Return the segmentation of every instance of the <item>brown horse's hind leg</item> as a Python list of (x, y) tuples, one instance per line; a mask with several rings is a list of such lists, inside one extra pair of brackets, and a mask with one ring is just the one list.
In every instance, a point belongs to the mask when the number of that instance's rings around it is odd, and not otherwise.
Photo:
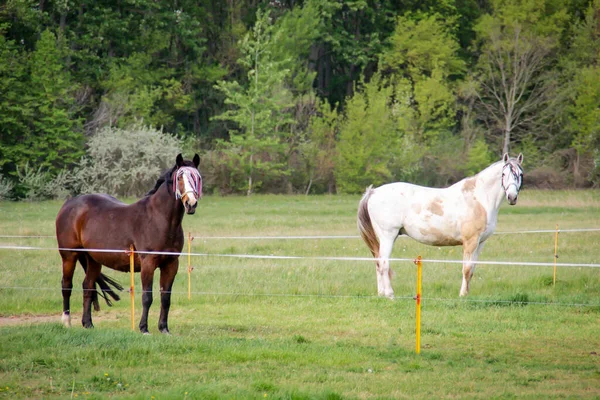
[(82, 324), (84, 328), (93, 328), (91, 313), (91, 308), (92, 302), (97, 296), (95, 283), (101, 272), (101, 265), (94, 260), (88, 255), (86, 255), (87, 266), (86, 273), (82, 286), (83, 290), (83, 309)]
[(177, 273), (179, 260), (176, 258), (170, 263), (161, 268), (160, 284), (161, 300), (161, 310), (159, 319), (158, 328), (161, 333), (168, 334), (170, 333), (168, 327), (168, 317), (171, 301), (171, 292), (175, 277)]
[(71, 327), (70, 301), (73, 285), (72, 281), (76, 265), (77, 257), (77, 252), (69, 252), (61, 251), (62, 265), (63, 272), (62, 281), (63, 310), (62, 319), (61, 317), (62, 322), (67, 328)]

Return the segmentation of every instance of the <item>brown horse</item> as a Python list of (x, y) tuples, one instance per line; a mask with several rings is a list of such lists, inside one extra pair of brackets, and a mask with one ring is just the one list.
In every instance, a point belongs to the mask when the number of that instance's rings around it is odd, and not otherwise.
[[(62, 320), (66, 327), (71, 327), (70, 298), (73, 286), (72, 281), (77, 260), (85, 269), (85, 278), (83, 282), (83, 310), (82, 323), (85, 328), (92, 328), (91, 307), (92, 301), (98, 311), (96, 284), (102, 289), (103, 296), (110, 305), (107, 295), (120, 300), (110, 285), (122, 289), (117, 283), (100, 272), (103, 265), (122, 272), (130, 271), (129, 256), (125, 251), (133, 245), (135, 251), (148, 252), (180, 253), (184, 243), (182, 224), (184, 213), (194, 214), (198, 200), (202, 194), (202, 182), (198, 167), (200, 160), (196, 153), (192, 161), (185, 161), (179, 153), (175, 166), (158, 179), (154, 187), (145, 197), (130, 205), (125, 204), (110, 195), (94, 194), (83, 195), (67, 200), (56, 217), (56, 232), (59, 250), (62, 259), (63, 275), (62, 281), (63, 311)], [(157, 268), (161, 270), (160, 277), (161, 309), (158, 328), (161, 333), (169, 333), (168, 322), (172, 286), (178, 269), (178, 254), (135, 254), (135, 272), (141, 272), (143, 311), (139, 326), (141, 333), (148, 334), (148, 312), (153, 300), (152, 289), (154, 273)]]

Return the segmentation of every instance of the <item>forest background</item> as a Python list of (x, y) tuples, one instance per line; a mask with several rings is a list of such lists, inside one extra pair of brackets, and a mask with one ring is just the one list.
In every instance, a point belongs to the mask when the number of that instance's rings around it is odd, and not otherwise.
[(204, 186), (211, 193), (360, 193), (368, 185), (401, 180), (441, 187), (475, 173), (508, 152), (525, 154), (525, 184), (549, 189), (600, 186), (600, 0), (270, 0), (100, 0), (6, 0), (0, 7), (0, 199), (45, 199), (86, 192), (104, 192), (119, 196), (139, 196), (150, 189), (163, 168), (172, 166), (177, 152), (200, 153)]

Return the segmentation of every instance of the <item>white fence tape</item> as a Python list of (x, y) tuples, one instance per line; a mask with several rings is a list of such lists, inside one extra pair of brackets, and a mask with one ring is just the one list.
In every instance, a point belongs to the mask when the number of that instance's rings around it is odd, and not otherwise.
[[(213, 257), (220, 257), (254, 259), (291, 260), (308, 260), (331, 261), (367, 261), (372, 262), (377, 259), (370, 257), (346, 257), (324, 256), (287, 256), (265, 255), (239, 254), (199, 253), (189, 253), (190, 256)], [(592, 268), (600, 268), (600, 264), (564, 263), (529, 262), (519, 261), (477, 261), (476, 265), (533, 266), (579, 267)], [(25, 246), (0, 246), (0, 249), (15, 250), (32, 250), (53, 251), (60, 250), (64, 251), (85, 252), (118, 253), (129, 253), (129, 249), (108, 249), (60, 248)], [(139, 254), (161, 255), (184, 256), (189, 254), (186, 252), (172, 252), (150, 251), (137, 250), (133, 252)], [(447, 263), (462, 264), (463, 260), (422, 259), (422, 263)], [(390, 261), (414, 262), (413, 258), (389, 258)]]
[[(334, 239), (359, 239), (360, 235), (323, 235), (277, 236), (199, 236), (191, 234), (195, 239), (204, 240), (311, 240)], [(556, 233), (556, 230), (526, 230), (524, 231), (499, 231), (494, 233), (494, 235), (515, 234), (527, 234), (550, 233)], [(25, 239), (46, 238), (55, 238), (55, 235), (0, 235), (0, 238), (21, 238)], [(558, 233), (596, 232), (600, 232), (600, 228), (578, 228), (574, 229), (559, 229)], [(399, 238), (409, 238), (406, 236), (399, 236)]]

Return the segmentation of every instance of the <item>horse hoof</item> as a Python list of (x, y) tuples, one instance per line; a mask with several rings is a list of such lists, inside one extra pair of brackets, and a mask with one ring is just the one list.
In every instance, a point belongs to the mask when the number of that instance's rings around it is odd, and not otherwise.
[(63, 324), (66, 328), (71, 328), (71, 318), (70, 314), (63, 313), (61, 319), (61, 320)]
[(146, 331), (141, 333), (144, 335), (148, 335), (149, 336), (152, 334), (150, 332)]
[(161, 333), (165, 335), (169, 335), (170, 336), (171, 334), (168, 329), (164, 329), (160, 331)]

